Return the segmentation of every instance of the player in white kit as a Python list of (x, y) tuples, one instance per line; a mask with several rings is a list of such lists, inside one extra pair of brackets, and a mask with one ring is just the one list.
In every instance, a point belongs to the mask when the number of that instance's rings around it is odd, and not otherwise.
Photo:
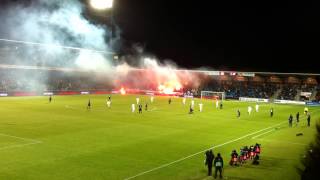
[(135, 104), (132, 104), (131, 107), (132, 113), (136, 112), (135, 111)]
[(110, 108), (111, 106), (111, 101), (109, 100), (107, 100), (107, 107)]
[(252, 111), (252, 107), (250, 106), (248, 106), (248, 114), (250, 115)]
[(257, 113), (258, 111), (259, 113), (259, 104), (256, 104), (255, 108)]
[(192, 98), (191, 102), (191, 106), (193, 110), (194, 108), (194, 100)]
[(203, 104), (201, 102), (199, 105), (199, 111), (202, 112), (203, 108)]

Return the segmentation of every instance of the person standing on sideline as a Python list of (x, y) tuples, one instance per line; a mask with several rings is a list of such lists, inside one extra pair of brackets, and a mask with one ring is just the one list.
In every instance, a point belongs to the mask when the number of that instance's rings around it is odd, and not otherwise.
[(52, 96), (50, 94), (49, 99), (49, 103), (53, 102), (52, 101)]
[(291, 113), (288, 120), (289, 122), (289, 127), (293, 127), (292, 126), (293, 117)]
[(220, 102), (220, 109), (223, 109), (223, 104), (224, 103)]
[(212, 169), (214, 157), (214, 155), (212, 151), (213, 150), (208, 150), (207, 152), (206, 150), (206, 154), (205, 152), (206, 156), (205, 165), (207, 166), (208, 170), (208, 176), (211, 176), (212, 174)]
[(307, 114), (307, 126), (310, 127), (311, 116), (309, 111)]
[(237, 118), (240, 118), (241, 113), (239, 109), (237, 111)]
[(215, 171), (215, 175), (214, 177), (216, 180), (217, 176), (217, 172), (219, 171), (220, 178), (222, 178), (223, 162), (223, 160), (219, 152), (217, 155), (217, 156), (214, 161)]
[(87, 110), (90, 110), (91, 108), (91, 100), (89, 99), (87, 106)]

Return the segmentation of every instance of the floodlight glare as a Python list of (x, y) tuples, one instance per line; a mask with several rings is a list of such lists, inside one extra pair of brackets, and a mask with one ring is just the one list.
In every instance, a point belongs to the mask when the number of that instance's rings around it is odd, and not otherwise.
[(101, 10), (108, 9), (112, 8), (113, 6), (113, 0), (90, 0), (90, 5), (95, 9)]

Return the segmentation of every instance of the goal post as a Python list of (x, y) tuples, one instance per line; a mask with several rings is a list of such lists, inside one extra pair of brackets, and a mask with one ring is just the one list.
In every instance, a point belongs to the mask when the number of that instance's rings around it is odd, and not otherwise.
[(225, 92), (221, 92), (209, 91), (201, 91), (201, 99), (208, 99), (217, 100), (221, 100), (221, 101), (225, 100)]

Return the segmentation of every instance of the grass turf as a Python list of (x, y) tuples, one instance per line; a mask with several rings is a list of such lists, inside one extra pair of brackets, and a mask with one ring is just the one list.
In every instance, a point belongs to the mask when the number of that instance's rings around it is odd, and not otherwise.
[[(306, 127), (306, 119), (302, 112), (304, 106), (261, 104), (259, 113), (254, 112), (249, 116), (246, 112), (249, 104), (254, 108), (255, 103), (247, 103), (232, 101), (225, 101), (223, 110), (217, 109), (212, 101), (204, 101), (204, 110), (201, 114), (197, 109), (200, 99), (196, 99), (195, 114), (188, 114), (189, 105), (183, 106), (181, 98), (173, 98), (173, 102), (169, 106), (167, 97), (156, 97), (154, 103), (149, 105), (149, 111), (141, 114), (131, 112), (131, 104), (135, 102), (136, 96), (121, 96), (113, 95), (111, 109), (106, 108), (106, 96), (58, 96), (53, 98), (53, 102), (49, 105), (47, 97), (20, 97), (0, 98), (0, 179), (12, 180), (51, 179), (57, 180), (72, 179), (117, 179), (122, 180), (147, 171), (152, 170), (133, 179), (181, 179), (200, 180), (213, 178), (206, 176), (206, 169), (204, 165), (204, 155), (201, 151), (214, 146), (220, 146), (213, 149), (215, 154), (220, 152), (225, 162), (224, 175), (225, 179), (300, 179), (296, 167), (300, 167), (300, 161), (309, 143), (313, 140), (315, 132), (315, 121), (319, 119), (320, 108), (309, 108), (312, 113), (311, 128)], [(231, 167), (227, 164), (230, 159), (230, 154), (233, 149), (239, 150), (241, 146), (254, 144), (257, 142), (262, 144), (261, 165), (255, 166), (249, 162), (241, 167)], [(294, 114), (299, 111), (301, 115), (301, 120), (298, 127), (288, 128), (287, 120), (290, 113)], [(153, 170), (160, 166), (188, 156), (196, 154), (181, 161)], [(91, 110), (85, 110), (89, 97), (93, 105)], [(273, 118), (269, 118), (269, 110), (273, 106), (275, 114)], [(241, 119), (236, 118), (236, 111), (239, 107), (241, 114)], [(142, 103), (149, 101), (149, 97), (141, 96)], [(281, 123), (280, 127), (266, 129)], [(301, 133), (305, 134), (296, 138), (296, 133)]]

